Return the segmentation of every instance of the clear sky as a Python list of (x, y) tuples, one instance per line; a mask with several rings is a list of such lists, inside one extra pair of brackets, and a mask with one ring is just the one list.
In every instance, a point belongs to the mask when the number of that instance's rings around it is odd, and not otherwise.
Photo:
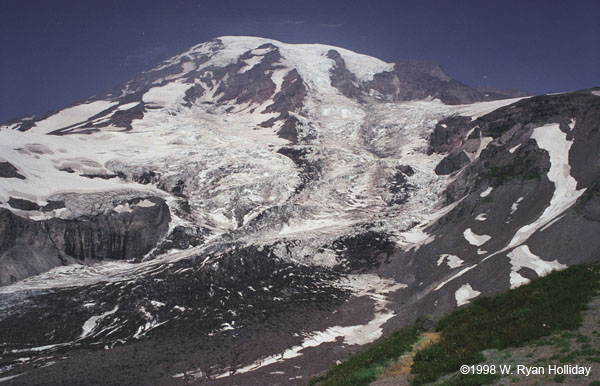
[(519, 88), (533, 92), (568, 91), (600, 85), (600, 1), (596, 0), (496, 0), (415, 0), (411, 1), (343, 0), (254, 1), (130, 0), (0, 0), (0, 121), (15, 117), (36, 114), (63, 107), (107, 89), (200, 42), (224, 35), (249, 35), (266, 37), (292, 43), (321, 43), (339, 46), (390, 61), (408, 58), (427, 59), (440, 63), (451, 76), (470, 85), (489, 85), (501, 88)]

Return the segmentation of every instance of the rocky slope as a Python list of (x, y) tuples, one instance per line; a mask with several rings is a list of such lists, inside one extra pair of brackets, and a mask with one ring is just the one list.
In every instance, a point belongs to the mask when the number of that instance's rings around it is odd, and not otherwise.
[[(423, 313), (442, 313), (483, 293), (493, 293), (570, 264), (598, 259), (598, 154), (599, 90), (494, 101), (502, 94), (473, 89), (451, 78), (436, 64), (408, 61), (392, 64), (336, 47), (317, 45), (292, 45), (261, 38), (223, 37), (196, 46), (108, 92), (46, 116), (16, 120), (0, 125), (0, 281), (0, 321), (1, 377), (14, 384), (34, 384), (106, 382), (124, 384), (182, 384), (207, 381), (211, 384), (301, 384), (331, 363)], [(105, 372), (110, 364), (122, 367), (120, 372)]]

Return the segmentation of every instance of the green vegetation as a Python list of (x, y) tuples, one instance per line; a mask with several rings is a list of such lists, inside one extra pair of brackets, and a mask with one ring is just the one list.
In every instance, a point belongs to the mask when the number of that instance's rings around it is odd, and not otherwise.
[(353, 356), (348, 360), (334, 367), (326, 374), (322, 376), (314, 378), (310, 381), (309, 385), (326, 385), (330, 386), (355, 385), (367, 385), (378, 378), (378, 377), (388, 365), (405, 353), (409, 351), (413, 343), (416, 342), (422, 330), (415, 326), (410, 326), (396, 331), (390, 338), (379, 341), (374, 344), (366, 350)]
[[(442, 333), (442, 340), (438, 343), (416, 354), (413, 369), (416, 375), (412, 382), (417, 385), (437, 380), (440, 376), (457, 371), (461, 365), (478, 363), (484, 359), (481, 351), (487, 349), (501, 349), (521, 345), (562, 330), (569, 330), (578, 327), (582, 319), (581, 312), (600, 287), (600, 270), (598, 265), (589, 266), (579, 265), (560, 272), (554, 272), (529, 284), (492, 298), (480, 298), (468, 307), (455, 311), (438, 322), (437, 327)], [(589, 351), (581, 354), (590, 356), (596, 354)], [(565, 349), (569, 349), (565, 341)]]
[(486, 374), (474, 375), (470, 375), (456, 375), (445, 381), (436, 384), (436, 386), (475, 386), (487, 384), (491, 383), (502, 377), (499, 375)]
[(554, 382), (558, 383), (562, 383), (566, 380), (566, 376), (562, 374), (558, 374), (554, 376)]
[[(455, 311), (440, 320), (436, 326), (442, 337), (439, 342), (416, 353), (412, 369), (415, 374), (412, 384), (419, 385), (437, 380), (442, 376), (455, 373), (461, 365), (478, 363), (484, 360), (482, 350), (501, 349), (534, 343), (538, 345), (552, 344), (560, 348), (561, 352), (555, 360), (571, 362), (580, 356), (589, 360), (600, 360), (600, 351), (589, 346), (589, 338), (570, 330), (577, 328), (582, 320), (582, 311), (587, 308), (587, 304), (600, 288), (600, 264), (573, 266), (563, 271), (555, 272), (521, 287), (491, 298), (479, 298), (470, 305)], [(325, 375), (311, 380), (310, 385), (367, 385), (378, 377), (390, 363), (407, 351), (417, 339), (420, 332), (419, 327), (413, 326), (398, 330), (392, 337), (378, 342), (365, 351), (336, 366)], [(493, 382), (498, 376), (455, 375), (439, 384), (444, 385), (478, 385)], [(571, 350), (571, 339), (581, 344), (581, 350)], [(561, 382), (559, 377), (555, 382)]]
[(534, 169), (527, 169), (527, 168), (522, 161), (518, 161), (511, 164), (505, 166), (499, 167), (494, 167), (490, 168), (490, 172), (485, 176), (486, 179), (491, 180), (495, 180), (500, 185), (501, 185), (517, 177), (521, 177), (524, 180), (530, 180), (535, 179), (539, 180), (541, 177), (541, 171), (536, 168)]

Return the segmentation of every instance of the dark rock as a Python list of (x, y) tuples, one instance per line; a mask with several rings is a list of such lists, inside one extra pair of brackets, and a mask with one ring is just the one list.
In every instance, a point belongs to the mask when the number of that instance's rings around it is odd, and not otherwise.
[[(140, 199), (130, 200), (131, 212), (116, 213), (112, 211), (95, 216), (67, 220), (55, 218), (39, 221), (35, 221), (20, 217), (5, 209), (0, 209), (0, 271), (7, 275), (0, 275), (0, 285), (10, 284), (9, 274), (19, 280), (45, 271), (53, 267), (75, 259), (81, 261), (111, 259), (133, 259), (142, 257), (152, 249), (167, 232), (170, 220), (169, 208), (161, 198), (147, 198), (156, 205), (146, 207), (134, 206)], [(60, 202), (55, 201), (47, 204), (51, 206), (61, 206)]]
[(293, 69), (284, 77), (280, 91), (273, 97), (273, 104), (269, 105), (264, 111), (265, 113), (278, 112), (282, 114), (292, 111), (297, 111), (301, 109), (305, 98), (307, 94), (307, 90), (303, 80), (297, 71)]
[[(410, 176), (414, 174), (414, 170), (409, 166), (400, 166), (396, 169), (400, 170), (388, 179), (387, 184), (388, 189), (393, 195), (393, 199), (385, 202), (389, 205), (396, 205), (405, 203), (409, 199), (410, 195), (410, 191), (414, 189), (413, 185), (409, 184), (406, 175)], [(408, 173), (404, 173), (402, 170), (406, 171)]]
[(195, 84), (195, 85), (191, 87), (185, 92), (184, 101), (187, 101), (186, 102), (185, 106), (190, 107), (195, 103), (197, 99), (201, 98), (205, 91), (205, 90), (201, 85), (197, 84)]
[(430, 147), (429, 152), (430, 154), (434, 152), (439, 153), (450, 152), (455, 150), (463, 143), (466, 134), (473, 126), (470, 117), (452, 116), (453, 117), (446, 118), (438, 122), (435, 127), (430, 139)]
[(355, 75), (349, 71), (346, 67), (344, 59), (341, 56), (337, 50), (328, 50), (327, 57), (335, 61), (334, 66), (331, 68), (330, 73), (331, 85), (339, 90), (344, 95), (349, 98), (358, 98), (362, 93)]
[(106, 180), (115, 178), (120, 177), (116, 174), (81, 174), (80, 176), (92, 179), (97, 178), (104, 179)]
[(453, 79), (443, 70), (439, 64), (425, 61), (413, 60), (402, 60), (395, 63), (393, 71), (376, 74), (371, 82), (366, 85), (366, 89), (372, 89), (381, 94), (384, 99), (391, 100), (413, 100), (429, 98), (437, 98), (447, 104), (463, 104), (486, 100), (499, 99), (492, 96), (487, 96), (483, 93)]
[(24, 199), (9, 197), (8, 204), (13, 208), (28, 211), (33, 211), (38, 210), (41, 208), (40, 207), (37, 203)]
[(203, 244), (206, 238), (211, 232), (206, 228), (196, 226), (190, 227), (176, 226), (160, 243), (152, 253), (152, 257), (165, 253), (172, 249), (183, 250), (189, 248), (198, 246)]
[(390, 240), (388, 235), (384, 233), (369, 230), (352, 236), (343, 236), (337, 239), (331, 244), (330, 248), (335, 250), (341, 262), (336, 268), (341, 271), (346, 272), (366, 272), (376, 267), (387, 260), (391, 256), (395, 249), (395, 243)]
[(143, 102), (140, 102), (139, 104), (129, 109), (125, 110), (116, 110), (111, 118), (107, 123), (105, 122), (101, 125), (105, 126), (109, 124), (118, 127), (122, 127), (126, 129), (126, 131), (132, 130), (132, 121), (138, 119), (142, 119), (144, 115), (145, 110), (145, 106)]
[(127, 212), (119, 213), (112, 212), (93, 217), (87, 221), (73, 220), (65, 220), (54, 225), (57, 234), (62, 236), (56, 243), (60, 243), (64, 237), (64, 253), (79, 260), (93, 259), (97, 260), (110, 259), (124, 259), (139, 258), (150, 251), (167, 231), (170, 220), (169, 208), (163, 200), (155, 198), (150, 198), (156, 205), (149, 207), (143, 207), (133, 206), (131, 214)]
[(399, 170), (407, 176), (411, 177), (410, 176), (414, 175), (415, 172), (413, 168), (409, 165), (401, 165), (396, 168)]
[(18, 174), (18, 169), (10, 163), (5, 161), (6, 162), (0, 162), (0, 178), (12, 178), (25, 179), (25, 177), (19, 173)]
[(52, 200), (48, 200), (48, 204), (47, 204), (42, 207), (42, 211), (45, 212), (49, 212), (53, 210), (58, 209), (65, 208), (65, 202), (61, 200), (54, 201)]
[[(270, 76), (273, 70), (279, 67), (277, 64), (282, 58), (277, 47), (262, 55), (255, 55), (250, 51), (243, 54), (238, 61), (220, 69), (209, 67), (214, 74), (213, 79), (221, 82), (214, 95), (221, 95), (217, 102), (221, 103), (233, 101), (237, 104), (241, 104), (249, 102), (260, 104), (272, 97), (275, 91), (276, 87)], [(261, 61), (248, 70), (243, 72), (239, 71), (246, 66), (244, 60), (254, 56), (262, 56)]]
[(311, 148), (302, 148), (282, 147), (276, 152), (291, 159), (300, 170), (301, 185), (296, 186), (295, 193), (299, 193), (311, 182), (319, 179), (321, 175), (322, 167), (323, 166), (321, 161), (310, 158), (311, 152)]
[(470, 158), (468, 156), (463, 150), (456, 152), (452, 153), (446, 157), (436, 166), (435, 170), (436, 174), (441, 175), (447, 175), (452, 173), (462, 168), (470, 162)]

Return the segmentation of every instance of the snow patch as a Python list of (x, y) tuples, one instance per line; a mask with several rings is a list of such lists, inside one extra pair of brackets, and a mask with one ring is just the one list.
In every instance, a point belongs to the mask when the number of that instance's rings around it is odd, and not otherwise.
[(144, 199), (136, 204), (135, 206), (138, 207), (146, 208), (155, 206), (156, 204), (153, 202), (147, 199)]
[(552, 261), (546, 261), (535, 255), (530, 251), (528, 245), (521, 245), (511, 251), (508, 255), (510, 259), (511, 266), (510, 283), (512, 289), (524, 284), (527, 284), (530, 280), (522, 276), (517, 272), (522, 268), (528, 268), (534, 270), (539, 277), (544, 276), (554, 270), (561, 270), (567, 268), (567, 266), (560, 263), (556, 260)]
[(133, 102), (129, 103), (118, 106), (118, 110), (123, 111), (128, 110), (140, 104), (140, 102)]
[(108, 316), (115, 313), (118, 309), (118, 305), (111, 310), (104, 313), (100, 315), (90, 317), (84, 324), (82, 328), (82, 333), (79, 339), (83, 339), (90, 335), (96, 327), (98, 322)]
[(484, 198), (485, 197), (489, 196), (493, 189), (493, 187), (488, 187), (486, 190), (480, 193), (480, 197)]
[(473, 289), (470, 284), (467, 283), (460, 287), (455, 293), (455, 297), (457, 304), (459, 307), (466, 304), (470, 303), (470, 300), (480, 295), (482, 293)]
[(491, 239), (491, 236), (487, 235), (478, 235), (474, 233), (471, 229), (470, 227), (463, 232), (464, 237), (470, 244), (478, 247), (484, 244)]
[(448, 254), (441, 254), (437, 262), (437, 266), (439, 266), (445, 261), (447, 262), (446, 263), (451, 269), (459, 267), (463, 265), (464, 261), (458, 257), (454, 255)]
[(148, 104), (166, 107), (173, 107), (183, 102), (186, 90), (193, 86), (192, 85), (178, 82), (172, 82), (163, 86), (151, 88), (143, 95), (142, 100), (143, 102)]
[(508, 150), (511, 154), (515, 152), (521, 145), (522, 144), (519, 144), (513, 147)]
[(119, 213), (129, 213), (133, 212), (133, 210), (130, 206), (129, 203), (124, 203), (126, 204), (122, 204), (118, 205), (114, 208), (113, 209), (114, 212)]
[(558, 216), (573, 205), (581, 195), (585, 192), (585, 188), (577, 190), (577, 181), (570, 175), (569, 152), (573, 142), (567, 140), (567, 135), (561, 131), (558, 124), (551, 124), (536, 128), (533, 132), (532, 136), (537, 142), (539, 147), (549, 152), (551, 166), (547, 175), (549, 180), (554, 183), (555, 189), (549, 205), (544, 211), (541, 216), (532, 223), (519, 229), (516, 233), (506, 249), (512, 248), (522, 244), (528, 240), (531, 235)]
[(65, 109), (39, 122), (36, 122), (32, 130), (45, 133), (70, 126), (87, 121), (88, 119), (117, 104), (117, 102), (103, 101), (95, 101), (93, 102), (79, 105)]
[(482, 213), (478, 215), (475, 218), (475, 220), (480, 221), (486, 221), (487, 219), (487, 213)]
[(513, 215), (518, 209), (519, 204), (523, 199), (523, 197), (519, 197), (516, 202), (511, 205), (511, 210), (510, 214)]
[(459, 105), (455, 107), (456, 111), (461, 115), (470, 117), (474, 120), (491, 112), (497, 109), (516, 102), (525, 98), (519, 97), (521, 98), (504, 99), (492, 101), (475, 103), (466, 105)]

